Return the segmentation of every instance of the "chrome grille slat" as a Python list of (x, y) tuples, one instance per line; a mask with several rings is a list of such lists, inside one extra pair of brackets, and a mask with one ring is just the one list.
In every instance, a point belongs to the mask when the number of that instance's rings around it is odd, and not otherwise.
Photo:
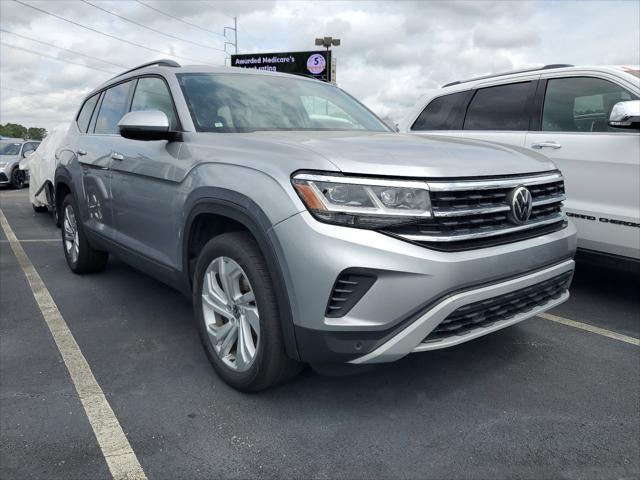
[[(491, 238), (495, 237), (495, 243), (504, 243), (505, 236), (522, 238), (527, 235), (535, 235), (536, 228), (547, 233), (557, 223), (559, 228), (565, 224), (566, 218), (561, 212), (562, 203), (565, 199), (564, 183), (562, 175), (557, 171), (549, 174), (475, 181), (429, 182), (430, 195), (433, 217), (428, 219), (421, 219), (398, 226), (392, 227), (384, 231), (408, 240), (434, 246), (438, 244), (445, 249), (462, 248), (453, 246), (458, 242), (466, 248), (472, 248), (472, 241), (482, 241), (483, 246), (491, 246)], [(512, 221), (509, 196), (515, 187), (526, 185), (532, 197), (532, 207), (529, 221), (523, 224), (517, 224)]]

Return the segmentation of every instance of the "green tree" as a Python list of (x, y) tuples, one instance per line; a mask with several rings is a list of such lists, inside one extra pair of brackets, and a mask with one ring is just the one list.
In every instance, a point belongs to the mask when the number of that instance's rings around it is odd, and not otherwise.
[(0, 125), (0, 135), (6, 137), (42, 140), (47, 133), (46, 129), (39, 127), (30, 127), (28, 128), (22, 125), (13, 123), (7, 123), (4, 125)]
[(0, 135), (8, 137), (17, 138), (23, 138), (27, 135), (28, 129), (20, 124), (8, 123), (4, 125), (0, 125)]
[(27, 133), (28, 138), (30, 139), (41, 140), (45, 137), (47, 133), (46, 129), (39, 127), (29, 127)]

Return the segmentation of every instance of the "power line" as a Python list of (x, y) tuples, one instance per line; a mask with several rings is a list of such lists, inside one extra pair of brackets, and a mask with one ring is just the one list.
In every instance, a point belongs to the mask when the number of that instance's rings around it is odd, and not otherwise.
[[(9, 87), (1, 86), (0, 87), (0, 92), (4, 91), (2, 90), (7, 90), (19, 93), (30, 96), (40, 96), (56, 94), (60, 94), (63, 92), (38, 92), (26, 91)], [(78, 92), (74, 94), (77, 95), (84, 95), (84, 93), (80, 92)]]
[(110, 71), (94, 67), (64, 59), (38, 52), (32, 50), (2, 42), (0, 44), (8, 47), (20, 50), (37, 55), (59, 61), (79, 66), (90, 69), (99, 71), (110, 74), (115, 74), (115, 72)]
[(227, 53), (222, 49), (205, 45), (197, 42), (195, 42), (175, 36), (147, 26), (134, 20), (129, 19), (116, 13), (110, 11), (92, 3), (86, 0), (80, 0), (84, 3), (97, 9), (107, 13), (120, 19), (133, 24), (140, 27), (161, 35), (180, 41), (194, 45), (203, 48), (205, 48)]
[(0, 28), (0, 31), (14, 35), (34, 42), (61, 50), (91, 59), (97, 61), (98, 61), (120, 68), (126, 69), (127, 67), (104, 60), (72, 50), (61, 47), (42, 41), (20, 34), (6, 30), (7, 29)]
[(200, 60), (173, 54), (142, 45), (128, 40), (123, 39), (118, 37), (81, 24), (77, 22), (47, 11), (26, 3), (20, 0), (14, 0), (15, 2), (39, 12), (56, 18), (85, 29), (122, 42), (150, 51), (168, 56), (202, 64), (211, 65), (210, 63)]
[(148, 8), (168, 17), (190, 26), (211, 34), (217, 35), (223, 38), (227, 38), (224, 35), (214, 31), (206, 29), (200, 26), (165, 12), (155, 7), (143, 2), (139, 0), (133, 0), (138, 3)]

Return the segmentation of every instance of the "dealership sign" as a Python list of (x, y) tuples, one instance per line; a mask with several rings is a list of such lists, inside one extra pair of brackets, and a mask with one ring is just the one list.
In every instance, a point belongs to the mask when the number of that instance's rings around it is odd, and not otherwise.
[(320, 51), (293, 52), (281, 53), (264, 53), (231, 55), (231, 66), (237, 67), (280, 72), (301, 75), (315, 78), (327, 82), (331, 82), (331, 51)]

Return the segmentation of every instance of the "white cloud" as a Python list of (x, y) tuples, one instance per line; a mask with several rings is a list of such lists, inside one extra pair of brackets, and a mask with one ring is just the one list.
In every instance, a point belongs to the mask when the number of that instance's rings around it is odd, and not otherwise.
[[(458, 1), (288, 1), (218, 2), (141, 0), (153, 7), (202, 27), (198, 29), (172, 19), (133, 0), (112, 1), (88, 0), (103, 8), (159, 31), (216, 48), (224, 48), (224, 38), (201, 29), (222, 33), (225, 26), (233, 26), (233, 16), (239, 16), (238, 41), (241, 52), (263, 52), (314, 49), (313, 38), (326, 35), (342, 38), (342, 45), (336, 49), (338, 84), (382, 116), (397, 120), (427, 90), (458, 79), (532, 65), (555, 63), (593, 64), (640, 64), (640, 3), (631, 1), (556, 2)], [(111, 74), (42, 57), (3, 45), (0, 51), (0, 120), (49, 127), (70, 118), (84, 94), (107, 79)], [(47, 46), (0, 31), (1, 42), (115, 73), (127, 67), (165, 56), (87, 30), (13, 2), (0, 1), (2, 29), (46, 42)], [(199, 47), (141, 28), (80, 1), (24, 1), (34, 6), (119, 38), (165, 52), (214, 64), (223, 64), (225, 55), (217, 50)], [(54, 48), (64, 47), (96, 58), (90, 59)]]

